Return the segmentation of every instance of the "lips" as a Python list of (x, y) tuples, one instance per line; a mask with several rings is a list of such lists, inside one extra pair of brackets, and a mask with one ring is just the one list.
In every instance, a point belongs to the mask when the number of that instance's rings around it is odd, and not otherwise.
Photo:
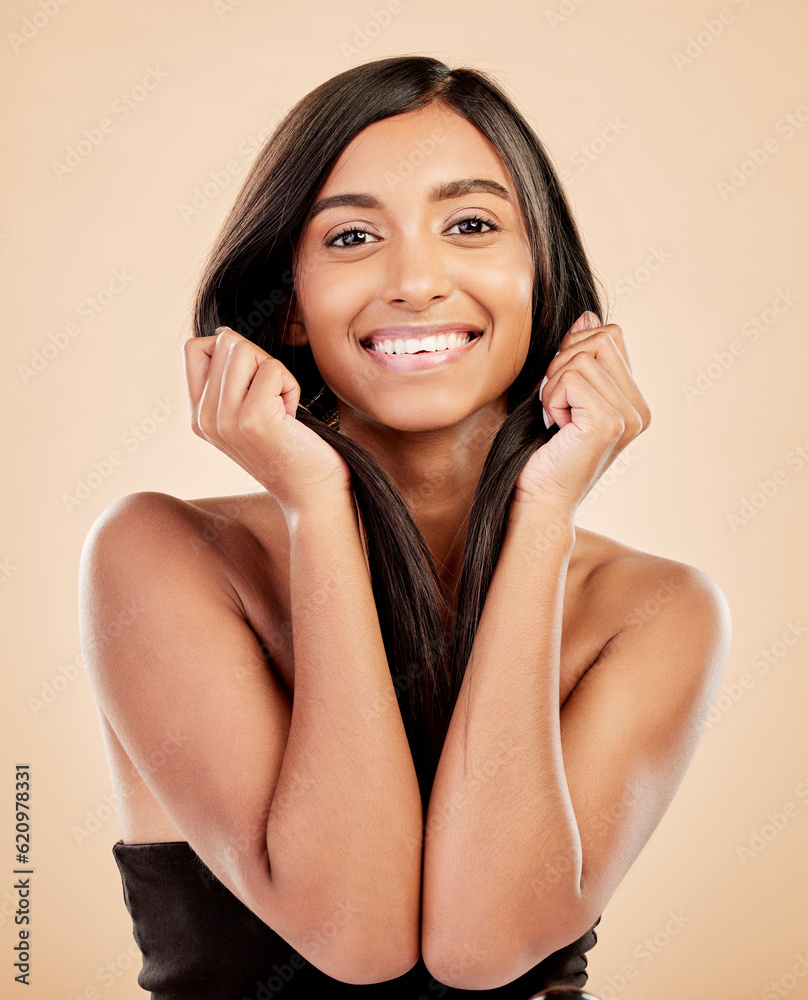
[(482, 335), (482, 328), (474, 324), (458, 322), (440, 324), (422, 325), (399, 325), (380, 328), (371, 331), (359, 340), (361, 346), (372, 349), (374, 343), (379, 342), (400, 340), (404, 342), (408, 340), (422, 340), (431, 336), (447, 335), (451, 333), (469, 333), (473, 339)]
[[(472, 339), (458, 347), (433, 351), (424, 351), (413, 353), (387, 354), (372, 347), (372, 337), (363, 345), (363, 349), (377, 365), (391, 371), (406, 372), (421, 371), (448, 366), (462, 359), (465, 354), (475, 349), (482, 337), (482, 332), (465, 329), (461, 331), (456, 327), (449, 327), (448, 332), (456, 332), (473, 333)], [(424, 333), (424, 336), (436, 336), (434, 329)], [(394, 339), (406, 339), (401, 336)], [(442, 332), (446, 332), (445, 326)]]

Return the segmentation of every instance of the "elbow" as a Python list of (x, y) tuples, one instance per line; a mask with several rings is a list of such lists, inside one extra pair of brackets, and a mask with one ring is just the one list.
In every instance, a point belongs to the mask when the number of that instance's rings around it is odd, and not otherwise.
[[(423, 960), (427, 970), (434, 979), (449, 988), (471, 990), (490, 990), (505, 987), (543, 961), (550, 955), (577, 940), (589, 929), (571, 928), (557, 920), (544, 928), (530, 927), (530, 921), (525, 920), (512, 926), (511, 932), (493, 934), (491, 928), (502, 922), (489, 921), (486, 928), (480, 928), (472, 934), (456, 933), (451, 941), (425, 938), (422, 944)], [(534, 932), (528, 940), (525, 935), (530, 931)]]
[(420, 955), (417, 929), (414, 936), (409, 931), (398, 934), (382, 931), (377, 923), (375, 927), (355, 928), (349, 933), (339, 933), (336, 919), (324, 923), (303, 936), (299, 946), (301, 955), (324, 974), (340, 982), (352, 985), (380, 984), (401, 977), (416, 965)]
[(350, 985), (360, 985), (381, 984), (402, 977), (416, 965), (420, 957), (420, 948), (396, 947), (394, 943), (383, 941), (378, 934), (361, 944), (356, 943), (348, 950), (336, 948), (323, 955), (320, 961), (313, 957), (312, 963), (331, 978)]
[[(333, 896), (325, 901), (322, 891), (308, 895), (297, 890), (293, 904), (287, 904), (274, 893), (271, 906), (257, 907), (263, 920), (292, 945), (302, 958), (325, 975), (340, 982), (353, 985), (376, 984), (401, 977), (416, 965), (420, 956), (419, 912), (406, 914), (394, 906), (386, 907), (382, 913), (375, 909), (370, 914), (366, 907), (347, 894)], [(309, 899), (309, 905), (301, 909), (301, 899)]]

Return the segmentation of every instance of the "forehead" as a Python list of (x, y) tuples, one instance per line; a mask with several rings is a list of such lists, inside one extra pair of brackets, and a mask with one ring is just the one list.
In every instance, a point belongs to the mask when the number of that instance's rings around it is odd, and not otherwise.
[(321, 195), (343, 190), (366, 190), (399, 187), (429, 186), (437, 179), (453, 179), (463, 177), (488, 177), (512, 188), (507, 168), (496, 150), (472, 124), (456, 112), (436, 102), (426, 107), (375, 122), (357, 134), (340, 155), (320, 191)]

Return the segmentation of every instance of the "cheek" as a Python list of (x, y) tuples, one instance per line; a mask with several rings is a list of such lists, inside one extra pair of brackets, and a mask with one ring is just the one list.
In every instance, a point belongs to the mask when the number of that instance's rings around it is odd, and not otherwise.
[(314, 295), (310, 294), (304, 301), (304, 310), (311, 339), (318, 341), (326, 337), (331, 342), (335, 337), (345, 339), (348, 331), (355, 333), (357, 326), (357, 318), (368, 301), (367, 291), (362, 282), (353, 274), (348, 278), (347, 273), (339, 273), (339, 269), (332, 269), (325, 273), (311, 276), (311, 283), (308, 287), (317, 291)]
[(532, 263), (526, 261), (520, 253), (506, 256), (499, 256), (479, 263), (475, 266), (473, 275), (467, 276), (482, 297), (487, 297), (492, 308), (501, 313), (513, 314), (517, 313), (521, 315), (526, 307), (530, 309), (534, 276)]

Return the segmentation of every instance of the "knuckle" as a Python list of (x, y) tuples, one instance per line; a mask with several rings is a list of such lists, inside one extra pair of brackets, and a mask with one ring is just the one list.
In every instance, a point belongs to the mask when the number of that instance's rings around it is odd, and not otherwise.
[(643, 421), (640, 415), (636, 411), (632, 411), (631, 417), (628, 426), (632, 436), (637, 436), (643, 429)]
[(219, 332), (216, 336), (217, 346), (220, 344), (224, 345), (236, 343), (240, 339), (240, 335), (235, 331), (228, 327), (226, 327)]
[(227, 440), (231, 437), (234, 429), (234, 424), (231, 414), (220, 411), (217, 414), (216, 422), (217, 432), (220, 438)]
[(246, 411), (239, 413), (237, 421), (238, 431), (246, 438), (255, 438), (259, 436), (262, 427), (262, 423), (254, 411)]

